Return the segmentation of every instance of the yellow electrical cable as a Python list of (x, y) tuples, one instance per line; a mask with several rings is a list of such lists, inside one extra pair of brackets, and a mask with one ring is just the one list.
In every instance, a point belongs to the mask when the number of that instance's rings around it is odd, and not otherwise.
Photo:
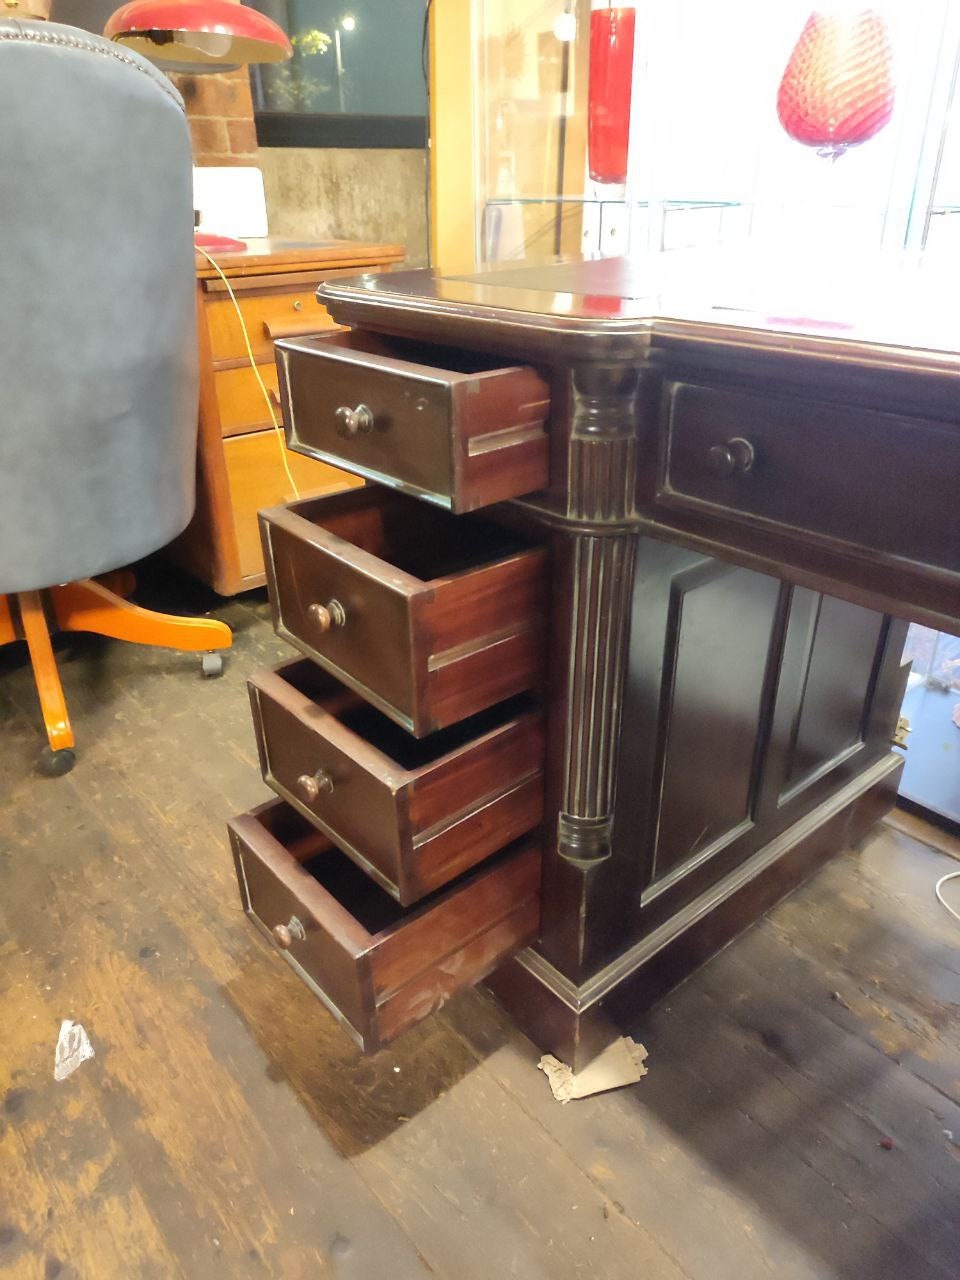
[(195, 246), (196, 250), (208, 261), (224, 283), (234, 307), (240, 324), (249, 360), (264, 398), (279, 445), (282, 464), (294, 496), (299, 499), (302, 495), (293, 477), (289, 466), (285, 441), (282, 429), (277, 419), (270, 396), (259, 369), (252, 347), (244, 317), (231, 283), (217, 262), (202, 248)]

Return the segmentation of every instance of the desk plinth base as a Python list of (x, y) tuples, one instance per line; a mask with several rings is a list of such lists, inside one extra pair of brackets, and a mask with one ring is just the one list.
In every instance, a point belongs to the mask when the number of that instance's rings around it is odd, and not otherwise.
[(842, 849), (858, 842), (895, 803), (904, 759), (892, 753), (857, 777), (655, 931), (640, 940), (585, 983), (575, 986), (532, 947), (510, 960), (487, 979), (487, 986), (507, 1011), (537, 1045), (579, 1071), (621, 1033), (633, 1030), (638, 1016), (658, 998), (683, 980)]

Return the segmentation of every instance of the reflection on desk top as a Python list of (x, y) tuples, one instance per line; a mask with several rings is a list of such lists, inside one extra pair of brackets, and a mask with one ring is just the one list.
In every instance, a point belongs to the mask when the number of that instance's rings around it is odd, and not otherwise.
[(536, 331), (571, 355), (585, 338), (596, 356), (598, 341), (610, 356), (626, 356), (663, 345), (692, 340), (889, 365), (892, 361), (913, 368), (931, 367), (940, 372), (960, 372), (960, 318), (955, 291), (943, 289), (943, 278), (917, 269), (879, 270), (875, 264), (862, 263), (841, 271), (798, 260), (790, 264), (711, 252), (566, 262), (548, 266), (504, 265), (471, 275), (447, 276), (431, 271), (414, 271), (329, 283), (322, 290), (326, 304), (354, 323), (372, 323), (373, 310), (408, 311), (483, 326), (497, 325), (537, 346)]

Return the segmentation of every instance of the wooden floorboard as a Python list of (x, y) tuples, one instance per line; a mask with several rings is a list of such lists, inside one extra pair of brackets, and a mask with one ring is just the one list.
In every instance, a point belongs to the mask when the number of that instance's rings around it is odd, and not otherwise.
[[(565, 1280), (577, 1276), (619, 1280), (943, 1280), (960, 1275), (960, 927), (933, 899), (933, 881), (956, 866), (913, 818), (880, 828), (860, 849), (842, 855), (647, 1015), (634, 1030), (649, 1050), (649, 1076), (635, 1087), (562, 1107), (553, 1101), (533, 1048), (484, 993), (471, 992), (376, 1056), (365, 1058), (242, 916), (225, 838), (226, 818), (263, 798), (245, 689), (247, 673), (290, 652), (272, 633), (262, 592), (216, 606), (237, 633), (225, 678), (202, 682), (195, 657), (77, 638), (61, 648), (61, 669), (79, 743), (76, 771), (57, 781), (37, 777), (31, 765), (42, 740), (29, 672), (18, 646), (0, 651), (0, 1275), (25, 1280), (299, 1277)], [(53, 1081), (54, 1044), (63, 1018), (84, 1023), (97, 1054), (64, 1083)], [(160, 576), (152, 588), (182, 595)]]

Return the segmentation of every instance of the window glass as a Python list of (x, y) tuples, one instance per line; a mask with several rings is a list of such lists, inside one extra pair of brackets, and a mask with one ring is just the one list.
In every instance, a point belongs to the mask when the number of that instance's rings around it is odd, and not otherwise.
[[(422, 52), (426, 3), (422, 0), (285, 0), (257, 0), (252, 6), (278, 22), (290, 34), (295, 55), (285, 64), (252, 67), (255, 106), (263, 142), (271, 144), (270, 118), (287, 117), (287, 126), (300, 134), (300, 144), (337, 145), (337, 138), (345, 138), (344, 123), (349, 117), (364, 117), (366, 136), (343, 145), (392, 145), (417, 145), (424, 145), (426, 97)], [(314, 117), (314, 129), (293, 123), (289, 117)], [(409, 141), (400, 140), (404, 120)]]

